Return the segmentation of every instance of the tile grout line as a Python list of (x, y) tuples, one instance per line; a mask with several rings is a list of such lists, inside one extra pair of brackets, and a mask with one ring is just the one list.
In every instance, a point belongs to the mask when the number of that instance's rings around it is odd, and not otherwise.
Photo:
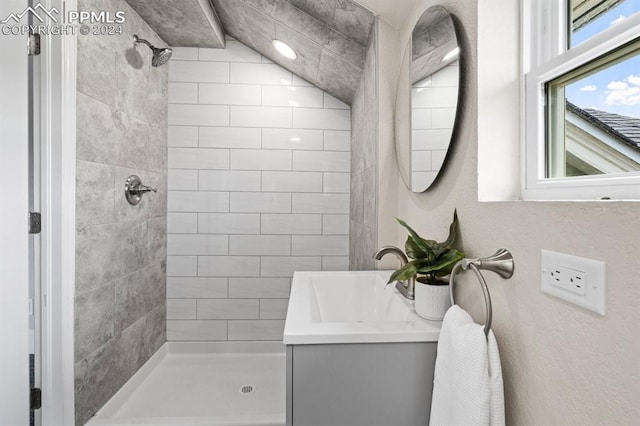
[[(290, 149), (290, 169), (281, 170), (238, 170), (229, 162), (228, 168), (220, 169), (197, 169), (197, 190), (175, 190), (171, 192), (226, 193), (230, 202), (234, 194), (252, 193), (259, 194), (289, 194), (289, 212), (265, 212), (263, 208), (252, 211), (237, 212), (241, 214), (256, 215), (258, 219), (258, 231), (260, 236), (288, 237), (290, 254), (272, 257), (290, 258), (294, 257), (314, 259), (319, 262), (321, 270), (324, 266), (326, 255), (309, 255), (293, 256), (293, 242), (296, 237), (308, 236), (321, 238), (325, 236), (326, 230), (324, 224), (325, 215), (336, 214), (348, 215), (348, 212), (328, 211), (324, 209), (317, 209), (324, 211), (299, 213), (300, 215), (317, 216), (319, 220), (320, 234), (263, 234), (265, 230), (263, 224), (265, 217), (270, 214), (294, 215), (294, 194), (305, 194), (309, 196), (336, 195), (345, 195), (349, 192), (326, 193), (325, 179), (330, 173), (350, 175), (350, 171), (344, 170), (337, 171), (327, 170), (294, 170), (294, 153), (300, 151), (309, 151), (309, 156), (314, 152), (329, 152), (344, 153), (349, 151), (337, 151), (326, 150), (325, 140), (330, 129), (325, 128), (319, 129), (315, 128), (308, 129), (303, 128), (295, 130), (311, 130), (320, 132), (321, 142), (321, 149), (315, 150), (298, 150)], [(238, 171), (256, 172), (258, 176), (259, 191), (210, 191), (200, 190), (203, 186), (203, 172), (210, 171), (221, 171), (223, 174), (225, 170), (233, 172)], [(291, 191), (280, 191), (264, 192), (265, 176), (268, 172), (281, 173), (279, 172), (306, 173), (320, 177), (320, 192), (308, 191), (295, 192)], [(184, 211), (172, 211), (168, 213), (182, 214), (195, 214), (196, 224), (196, 233), (180, 234), (176, 235), (202, 235), (227, 236), (227, 255), (213, 256), (222, 258), (231, 257), (231, 240), (233, 236), (246, 236), (252, 234), (233, 234), (229, 233), (217, 234), (202, 233), (204, 214), (229, 214), (236, 213), (229, 203), (227, 210), (223, 212), (207, 212), (194, 210)], [(264, 277), (264, 260), (272, 256), (258, 255), (238, 257), (257, 257), (258, 275), (250, 278), (261, 279), (272, 279), (275, 277)], [(202, 147), (201, 135), (204, 128), (211, 127), (201, 123), (197, 123), (189, 126), (197, 129), (196, 141), (199, 148), (225, 148), (223, 147)], [(231, 116), (235, 108), (231, 105), (226, 105), (228, 113), (228, 126), (213, 126), (231, 130), (239, 128), (251, 129), (256, 127), (238, 127), (232, 125)], [(271, 128), (260, 126), (260, 135), (259, 152), (266, 150), (275, 151), (281, 150), (265, 148), (265, 131)], [(200, 279), (200, 269), (206, 255), (196, 255), (196, 276)], [(226, 287), (226, 293), (227, 299), (231, 299), (231, 277), (224, 276)], [(258, 311), (256, 321), (268, 321), (263, 318), (261, 312), (263, 307), (261, 298), (257, 298)], [(270, 84), (260, 84), (260, 104), (264, 106), (265, 87)], [(322, 107), (306, 109), (326, 109), (328, 100), (325, 92), (321, 90), (322, 96)], [(293, 116), (296, 108), (289, 108), (290, 125), (284, 129), (293, 129)], [(235, 336), (230, 336), (230, 320), (225, 320), (226, 326), (226, 341)], [(198, 104), (204, 100), (200, 96), (202, 86), (208, 83), (198, 81)], [(229, 66), (229, 84), (231, 85), (233, 65), (231, 61), (227, 61)], [(287, 282), (287, 286), (290, 292), (291, 282), (291, 276), (283, 277)], [(331, 129), (332, 131), (350, 132), (350, 129)], [(229, 146), (229, 156), (232, 148), (238, 153), (241, 149)], [(171, 170), (193, 170), (193, 168), (173, 168)], [(199, 314), (198, 304), (199, 297), (196, 302), (196, 318)], [(237, 335), (234, 340), (243, 340), (243, 336)], [(198, 49), (198, 59), (201, 60), (202, 51)], [(281, 319), (274, 319), (273, 323), (282, 323)], [(295, 78), (291, 75), (291, 84), (294, 85)], [(346, 255), (335, 255), (339, 258)], [(175, 127), (185, 127), (179, 124)], [(344, 110), (342, 107), (335, 110)], [(186, 254), (182, 257), (191, 257)], [(180, 149), (184, 147), (171, 147)]]

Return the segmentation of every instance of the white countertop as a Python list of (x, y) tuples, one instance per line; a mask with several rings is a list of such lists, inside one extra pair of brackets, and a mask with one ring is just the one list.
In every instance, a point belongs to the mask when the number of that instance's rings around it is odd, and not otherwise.
[(284, 332), (284, 344), (289, 345), (310, 344), (361, 343), (419, 342), (437, 342), (442, 322), (422, 319), (414, 311), (413, 302), (406, 299), (391, 285), (385, 286), (392, 271), (351, 271), (349, 272), (296, 272), (294, 276)]

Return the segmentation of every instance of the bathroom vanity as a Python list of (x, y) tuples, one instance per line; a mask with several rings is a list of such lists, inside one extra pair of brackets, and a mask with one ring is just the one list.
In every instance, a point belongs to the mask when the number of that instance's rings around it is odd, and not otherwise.
[(284, 342), (287, 346), (287, 426), (330, 425), (405, 426), (428, 424), (437, 342), (441, 323), (424, 320), (416, 315), (411, 302), (403, 297), (393, 285), (385, 285), (392, 271), (367, 271), (363, 272), (297, 272), (294, 276), (284, 334)]

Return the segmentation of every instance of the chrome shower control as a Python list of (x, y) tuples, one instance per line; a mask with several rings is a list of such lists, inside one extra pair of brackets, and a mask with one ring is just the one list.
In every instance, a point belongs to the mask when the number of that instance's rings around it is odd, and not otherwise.
[(136, 175), (130, 175), (125, 184), (125, 188), (124, 192), (127, 200), (131, 205), (136, 205), (140, 203), (144, 194), (150, 192), (157, 192), (158, 189), (143, 185), (141, 179)]

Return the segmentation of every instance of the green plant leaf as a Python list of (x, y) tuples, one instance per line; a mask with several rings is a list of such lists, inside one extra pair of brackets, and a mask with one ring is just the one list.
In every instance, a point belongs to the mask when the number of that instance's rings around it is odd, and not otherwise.
[(393, 273), (389, 279), (388, 283), (395, 281), (405, 281), (416, 275), (416, 266), (413, 262), (409, 262), (401, 268)]
[(400, 225), (407, 229), (410, 234), (410, 238), (412, 241), (411, 247), (405, 247), (405, 250), (411, 251), (413, 258), (419, 258), (424, 257), (434, 259), (434, 253), (432, 247), (434, 242), (430, 242), (424, 239), (417, 234), (407, 223), (400, 219), (396, 218)]
[(457, 209), (455, 209), (452, 222), (449, 229), (449, 235), (445, 241), (441, 243), (437, 243), (433, 248), (434, 256), (438, 257), (444, 253), (448, 250), (452, 248), (457, 238), (457, 228), (458, 222)]
[(434, 271), (433, 274), (437, 277), (444, 277), (450, 275), (451, 272), (455, 264), (450, 265), (452, 266), (436, 271)]
[(428, 257), (432, 254), (423, 250), (414, 240), (412, 236), (408, 236), (405, 245), (405, 251), (407, 255), (410, 259), (423, 259)]
[(440, 256), (437, 261), (432, 264), (419, 264), (417, 269), (417, 273), (422, 274), (436, 273), (436, 275), (441, 276), (447, 275), (451, 270), (456, 263), (464, 258), (464, 253), (454, 249), (453, 250), (449, 250)]

